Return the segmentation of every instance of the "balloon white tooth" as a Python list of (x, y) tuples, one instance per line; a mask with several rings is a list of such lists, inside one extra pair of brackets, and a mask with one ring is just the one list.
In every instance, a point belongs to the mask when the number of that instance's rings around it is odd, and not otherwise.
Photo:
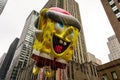
[(67, 44), (65, 41), (63, 45), (66, 46)]
[(59, 40), (59, 43), (62, 44), (63, 44), (63, 40)]

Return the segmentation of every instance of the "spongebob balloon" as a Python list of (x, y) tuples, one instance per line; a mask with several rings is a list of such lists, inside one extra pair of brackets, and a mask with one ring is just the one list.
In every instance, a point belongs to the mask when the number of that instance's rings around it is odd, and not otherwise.
[[(33, 73), (36, 74), (38, 73), (39, 69), (39, 68), (44, 67), (49, 67), (51, 70), (51, 72), (55, 70), (57, 70), (57, 68), (65, 69), (66, 66), (68, 62), (69, 61), (73, 58), (72, 57), (75, 45), (77, 41), (78, 34), (80, 30), (80, 25), (79, 21), (75, 18), (68, 12), (60, 8), (56, 7), (52, 7), (50, 8), (46, 8), (42, 9), (39, 15), (38, 21), (37, 19), (35, 26), (36, 24), (36, 29), (35, 33), (36, 37), (33, 47), (33, 51), (32, 58), (33, 59), (36, 61), (36, 64), (33, 70)], [(46, 73), (51, 75), (52, 73)], [(47, 71), (49, 72), (49, 70)]]

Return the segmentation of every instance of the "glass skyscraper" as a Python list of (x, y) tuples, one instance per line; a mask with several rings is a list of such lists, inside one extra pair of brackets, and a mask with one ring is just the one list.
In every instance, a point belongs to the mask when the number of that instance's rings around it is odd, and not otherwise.
[(107, 44), (110, 52), (110, 54), (108, 54), (110, 62), (111, 61), (112, 61), (120, 58), (120, 42), (119, 44), (118, 40), (114, 34), (112, 37), (111, 35), (108, 39), (108, 40)]
[(6, 80), (17, 80), (17, 76), (19, 75), (19, 71), (25, 67), (27, 67), (29, 64), (29, 62), (31, 58), (32, 48), (35, 36), (34, 34), (35, 30), (34, 32), (35, 28), (34, 23), (37, 18), (38, 14), (38, 13), (34, 11), (32, 12), (31, 13), (26, 20), (26, 21), (23, 31), (21, 35), (20, 40), (17, 47), (14, 57), (14, 58), (12, 62), (11, 66), (7, 75)]
[(12, 43), (10, 46), (8, 51), (7, 54), (6, 54), (2, 64), (0, 68), (0, 80), (4, 80), (5, 78), (10, 65), (14, 55), (17, 45), (19, 41), (19, 39), (17, 37)]
[(0, 0), (0, 14), (1, 14), (7, 2), (7, 0)]

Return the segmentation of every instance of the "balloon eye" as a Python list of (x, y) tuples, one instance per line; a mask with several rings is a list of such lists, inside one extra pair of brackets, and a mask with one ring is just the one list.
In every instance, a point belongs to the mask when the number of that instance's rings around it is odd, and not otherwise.
[(60, 22), (59, 22), (55, 24), (55, 29), (57, 33), (61, 33), (64, 29), (64, 25)]
[(59, 27), (63, 28), (64, 27), (62, 23), (61, 22), (57, 23), (59, 24)]

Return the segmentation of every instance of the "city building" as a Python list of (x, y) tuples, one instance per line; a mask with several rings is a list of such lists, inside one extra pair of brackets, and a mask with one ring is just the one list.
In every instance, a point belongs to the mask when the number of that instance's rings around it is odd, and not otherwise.
[(0, 0), (0, 16), (2, 12), (8, 0)]
[[(29, 62), (29, 64), (27, 66), (20, 69), (18, 75), (17, 76), (17, 80), (37, 80), (38, 77), (39, 78), (38, 75), (34, 75), (32, 72), (33, 68), (35, 62), (31, 60), (31, 62)], [(39, 80), (41, 79), (38, 79)]]
[(6, 53), (5, 53), (1, 56), (0, 61), (0, 69), (2, 65), (6, 55)]
[(96, 58), (96, 62), (98, 65), (102, 65), (102, 61), (100, 59)]
[(87, 52), (88, 60), (88, 62), (93, 61), (91, 62), (96, 62), (96, 58), (95, 55), (89, 52)]
[(62, 79), (65, 80), (100, 80), (100, 79), (97, 73), (97, 68), (95, 67), (99, 65), (93, 62), (88, 62), (81, 64), (73, 62), (69, 64), (67, 68), (67, 79)]
[(112, 61), (116, 59), (120, 58), (120, 42), (119, 44), (118, 40), (114, 34), (113, 36), (109, 37), (108, 40), (107, 44), (110, 52), (110, 54), (108, 54), (110, 61)]
[(106, 13), (111, 24), (116, 36), (118, 38), (119, 44), (120, 42), (120, 26), (119, 28), (120, 24), (120, 1), (118, 0), (101, 0), (101, 1)]
[(12, 43), (10, 46), (8, 51), (4, 59), (0, 69), (0, 80), (4, 80), (6, 76), (8, 70), (12, 60), (15, 53), (16, 48), (19, 41), (19, 39), (17, 37)]
[(21, 70), (26, 67), (28, 67), (29, 63), (31, 60), (32, 48), (35, 36), (34, 33), (35, 35), (34, 31), (35, 33), (35, 27), (34, 23), (38, 16), (38, 13), (37, 12), (33, 10), (26, 20), (25, 27), (24, 25), (23, 31), (20, 38), (17, 48), (15, 52), (15, 54), (12, 62), (8, 73), (6, 79), (7, 80), (17, 80), (17, 79), (19, 75), (20, 70)]
[(95, 57), (95, 55), (89, 52), (87, 52), (87, 62), (93, 62), (100, 65), (102, 64), (101, 60)]
[(97, 66), (97, 68), (98, 74), (101, 80), (120, 80), (120, 59), (118, 59), (113, 61), (112, 61), (102, 65)]
[[(57, 69), (57, 71), (55, 71), (55, 73), (52, 78), (51, 80), (100, 80), (100, 77), (98, 76), (97, 69), (98, 64), (97, 64), (93, 62), (87, 62), (82, 64), (74, 62), (73, 60), (72, 62), (67, 65), (66, 69)], [(41, 68), (37, 77), (37, 79), (32, 73), (31, 75), (32, 69), (33, 64), (32, 66), (32, 64), (28, 66), (29, 67), (24, 68), (21, 70), (17, 79), (18, 80), (28, 80), (26, 79), (32, 80), (36, 80), (34, 79), (39, 80), (48, 80), (44, 73), (44, 68)]]

